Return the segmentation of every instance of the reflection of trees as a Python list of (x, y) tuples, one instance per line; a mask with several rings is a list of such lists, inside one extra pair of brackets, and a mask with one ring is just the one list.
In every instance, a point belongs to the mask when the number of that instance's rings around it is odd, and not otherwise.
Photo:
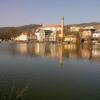
[(86, 59), (92, 59), (92, 49), (87, 45), (82, 45), (80, 48), (80, 54), (81, 58)]

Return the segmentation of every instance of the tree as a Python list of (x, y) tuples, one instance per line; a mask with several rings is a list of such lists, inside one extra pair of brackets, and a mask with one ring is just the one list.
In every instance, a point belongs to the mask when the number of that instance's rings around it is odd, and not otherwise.
[(10, 34), (10, 39), (12, 39), (20, 35), (21, 31), (20, 33), (16, 28), (11, 28), (8, 30), (9, 36)]
[(5, 40), (6, 41), (11, 40), (16, 37), (20, 35), (18, 34), (22, 33), (15, 28), (9, 28), (8, 30), (0, 32), (0, 38), (1, 40)]

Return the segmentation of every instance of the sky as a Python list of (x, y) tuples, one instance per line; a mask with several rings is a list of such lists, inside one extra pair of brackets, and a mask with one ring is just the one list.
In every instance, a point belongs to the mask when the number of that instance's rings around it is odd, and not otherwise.
[(66, 26), (68, 24), (88, 23), (89, 22), (100, 22), (100, 0), (0, 0), (0, 27), (11, 26), (18, 26), (32, 24), (60, 24), (60, 20), (61, 16), (64, 16), (65, 18), (65, 22)]

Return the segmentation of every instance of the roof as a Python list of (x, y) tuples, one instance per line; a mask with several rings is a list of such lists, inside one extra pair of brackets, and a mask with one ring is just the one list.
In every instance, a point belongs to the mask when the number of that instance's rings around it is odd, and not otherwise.
[(99, 29), (94, 32), (96, 33), (100, 33), (100, 29)]
[(61, 25), (43, 25), (43, 27), (48, 27), (52, 28), (53, 27), (57, 28), (61, 28)]
[(30, 34), (27, 32), (22, 32), (21, 34), (26, 35)]

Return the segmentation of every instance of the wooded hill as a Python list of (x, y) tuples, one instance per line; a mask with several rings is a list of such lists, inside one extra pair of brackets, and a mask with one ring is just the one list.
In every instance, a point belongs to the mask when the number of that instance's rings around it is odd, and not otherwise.
[(20, 32), (28, 32), (33, 31), (42, 25), (34, 24), (29, 24), (31, 25), (27, 25), (16, 27), (0, 27), (0, 33), (3, 32), (7, 32), (12, 29), (15, 29)]
[[(33, 24), (29, 24), (31, 25), (27, 25), (16, 27), (0, 27), (0, 32), (8, 32), (8, 30), (14, 28), (18, 31), (23, 32), (29, 32), (33, 30), (33, 31), (39, 27), (43, 25)], [(98, 22), (93, 22), (91, 23), (87, 23), (75, 24), (65, 25), (65, 28), (73, 26), (84, 27), (90, 26), (94, 26), (96, 28), (100, 27), (100, 23)]]
[[(100, 22), (93, 22), (89, 23), (85, 23), (75, 24), (71, 24), (67, 26), (73, 26), (83, 27), (94, 26), (95, 28), (100, 27)], [(64, 25), (66, 26), (68, 25)]]

